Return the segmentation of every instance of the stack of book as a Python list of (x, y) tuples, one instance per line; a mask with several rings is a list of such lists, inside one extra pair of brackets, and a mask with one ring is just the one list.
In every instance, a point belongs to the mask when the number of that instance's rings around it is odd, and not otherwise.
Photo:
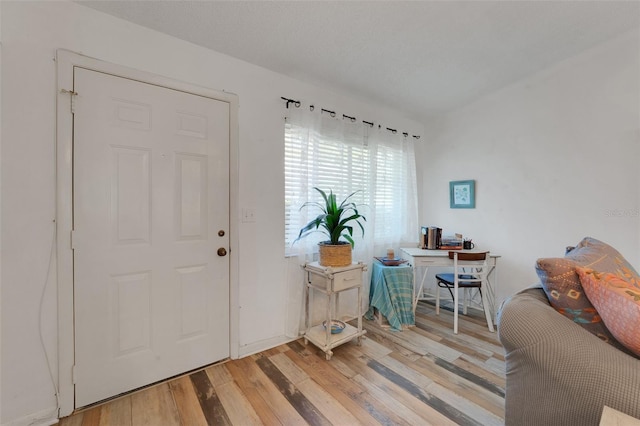
[(442, 228), (432, 226), (428, 227), (422, 226), (421, 229), (420, 241), (419, 246), (423, 249), (439, 249), (440, 247)]
[(442, 236), (440, 248), (442, 250), (461, 250), (463, 247), (463, 239), (456, 236)]

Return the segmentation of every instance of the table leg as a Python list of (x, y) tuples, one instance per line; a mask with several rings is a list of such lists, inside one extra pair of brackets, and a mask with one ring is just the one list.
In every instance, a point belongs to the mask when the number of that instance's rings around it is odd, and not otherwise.
[[(498, 274), (497, 265), (495, 264), (490, 267), (489, 273), (487, 275), (487, 287), (486, 292), (487, 300), (490, 312), (493, 319), (496, 320), (497, 314), (495, 306), (495, 298), (496, 290), (498, 279)], [(491, 278), (493, 274), (493, 280)]]
[(333, 294), (330, 293), (326, 296), (328, 297), (327, 312), (327, 323), (325, 329), (326, 337), (325, 344), (325, 348), (328, 355), (330, 352), (331, 330), (331, 321), (333, 318), (333, 305), (334, 299), (332, 298)]
[(357, 326), (358, 330), (357, 345), (361, 347), (362, 341), (361, 343), (362, 321), (362, 286), (357, 287), (357, 301), (358, 305), (357, 310)]
[[(305, 286), (305, 335), (309, 332), (309, 323), (310, 319), (309, 318), (310, 314), (309, 309), (309, 300), (310, 294), (309, 283), (307, 282)], [(304, 341), (305, 345), (309, 342), (308, 341), (305, 337)]]
[[(427, 276), (428, 268), (426, 265), (424, 268), (424, 273), (423, 273), (419, 288), (417, 293), (414, 294), (413, 307), (414, 315), (416, 310), (417, 304), (423, 291), (425, 281)], [(418, 268), (414, 267), (414, 292), (415, 290), (415, 285), (416, 279), (417, 269)]]

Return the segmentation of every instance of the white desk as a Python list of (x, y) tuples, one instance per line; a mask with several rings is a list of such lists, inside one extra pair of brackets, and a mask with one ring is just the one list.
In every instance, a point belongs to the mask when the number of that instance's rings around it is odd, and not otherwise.
[[(448, 257), (449, 250), (431, 250), (415, 248), (400, 248), (401, 255), (413, 268), (414, 293), (413, 307), (414, 313), (419, 300), (432, 299), (424, 297), (423, 292), (429, 266), (430, 267), (448, 267), (453, 266), (453, 260)], [(483, 292), (483, 297), (486, 297), (494, 320), (496, 316), (495, 301), (495, 294), (498, 282), (497, 260), (500, 256), (490, 253), (490, 258), (488, 262), (490, 268), (487, 285)], [(475, 252), (483, 252), (487, 250), (473, 249), (471, 250), (460, 250), (460, 252), (472, 253)], [(421, 277), (419, 286), (417, 286), (419, 276), (418, 269), (423, 267), (423, 272)]]

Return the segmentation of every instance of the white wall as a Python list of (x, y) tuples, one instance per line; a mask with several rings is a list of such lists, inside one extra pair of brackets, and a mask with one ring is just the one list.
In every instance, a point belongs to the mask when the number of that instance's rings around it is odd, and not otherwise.
[[(460, 232), (473, 238), (476, 243), (500, 255), (499, 300), (537, 281), (534, 265), (536, 258), (563, 256), (565, 246), (577, 244), (585, 235), (595, 237), (613, 245), (640, 270), (640, 186), (639, 171), (640, 149), (639, 126), (640, 108), (639, 34), (635, 32), (596, 47), (447, 115), (441, 121), (427, 124), (429, 133), (417, 156), (421, 174), (421, 224), (442, 226), (445, 233)], [(448, 181), (476, 179), (476, 209), (449, 209)]]
[[(284, 342), (287, 286), (283, 241), (284, 223), (283, 191), (283, 104), (279, 96), (293, 97), (368, 120), (379, 121), (415, 134), (422, 134), (422, 124), (407, 120), (393, 111), (323, 90), (209, 50), (134, 25), (70, 2), (4, 2), (0, 3), (2, 53), (2, 117), (1, 136), (2, 224), (1, 317), (2, 331), (0, 424), (25, 424), (38, 419), (51, 419), (56, 405), (54, 393), (39, 335), (41, 329), (54, 377), (57, 378), (57, 350), (55, 254), (51, 249), (55, 208), (55, 132), (56, 66), (54, 60), (56, 49), (63, 48), (110, 62), (239, 95), (240, 147), (239, 207), (256, 209), (256, 223), (239, 223), (240, 246), (234, 249), (239, 258), (240, 312), (239, 350), (242, 355)], [(53, 269), (47, 273), (51, 254)]]

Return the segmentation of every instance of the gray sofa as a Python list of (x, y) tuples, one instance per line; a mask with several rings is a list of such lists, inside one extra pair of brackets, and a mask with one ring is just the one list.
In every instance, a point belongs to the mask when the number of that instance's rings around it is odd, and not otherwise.
[(555, 310), (550, 304), (542, 288), (537, 284), (514, 295), (503, 303), (498, 316), (498, 336), (506, 351), (506, 376), (505, 425), (580, 425), (598, 425), (604, 405), (640, 419), (640, 359), (629, 355), (604, 342)]

